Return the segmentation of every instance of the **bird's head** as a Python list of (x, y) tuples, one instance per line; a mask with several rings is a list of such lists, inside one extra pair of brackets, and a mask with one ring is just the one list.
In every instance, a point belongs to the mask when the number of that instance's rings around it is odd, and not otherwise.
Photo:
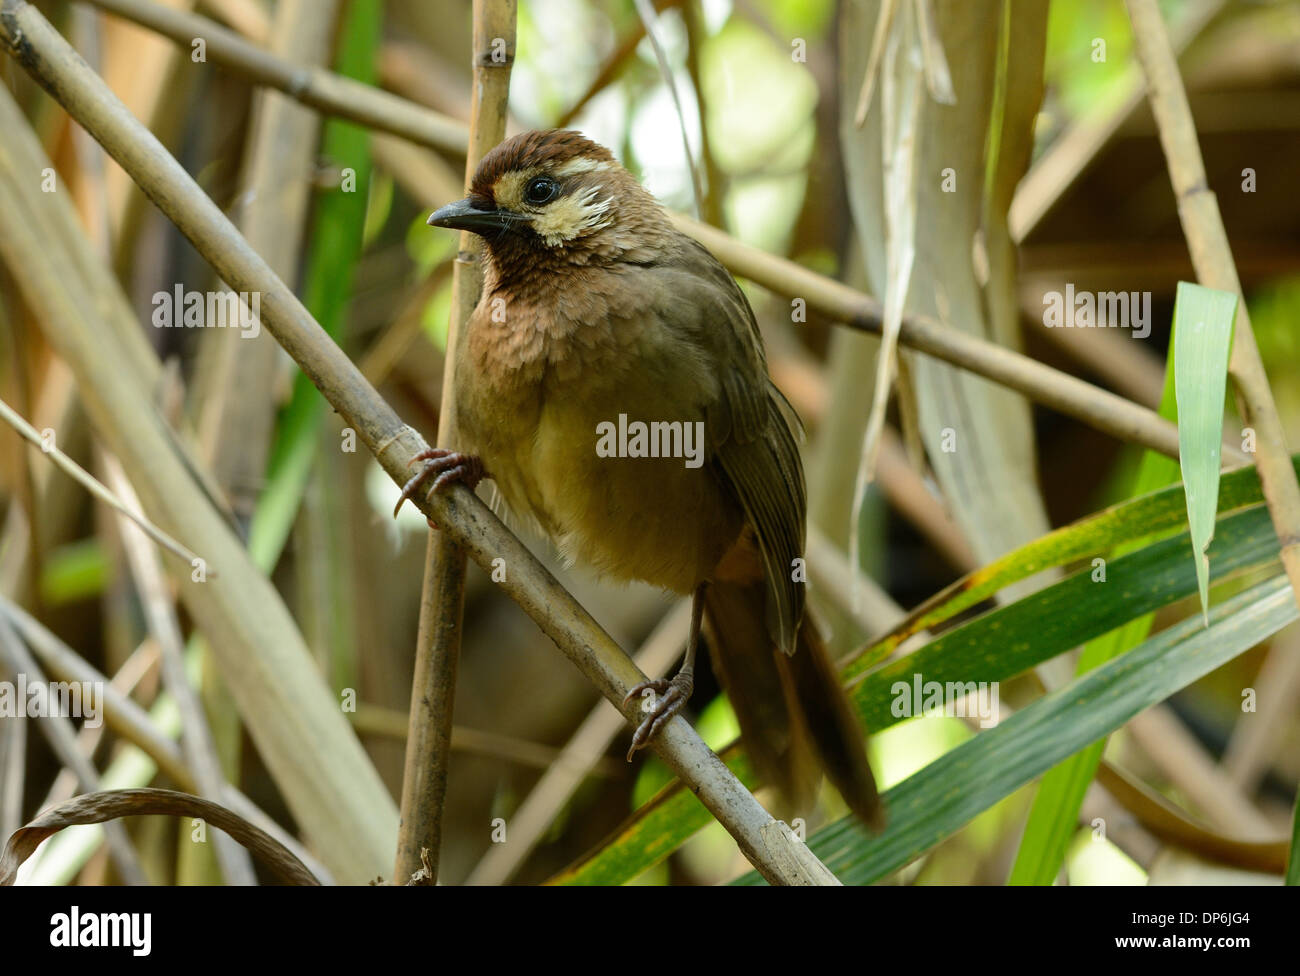
[(617, 161), (607, 149), (568, 129), (523, 132), (500, 144), (483, 158), (474, 176), (468, 197), (435, 211), (427, 220), (429, 225), (470, 231), (483, 237), (494, 258), (529, 258), (551, 264), (557, 261), (584, 263), (602, 259), (617, 260), (646, 245), (669, 225), (656, 201)]

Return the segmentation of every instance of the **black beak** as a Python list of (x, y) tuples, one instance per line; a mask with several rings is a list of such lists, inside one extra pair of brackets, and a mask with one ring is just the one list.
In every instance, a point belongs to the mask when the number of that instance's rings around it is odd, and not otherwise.
[(509, 228), (526, 220), (522, 216), (511, 212), (492, 209), (480, 209), (474, 205), (474, 198), (470, 197), (447, 205), (432, 213), (427, 221), (427, 225), (468, 231), (483, 234)]

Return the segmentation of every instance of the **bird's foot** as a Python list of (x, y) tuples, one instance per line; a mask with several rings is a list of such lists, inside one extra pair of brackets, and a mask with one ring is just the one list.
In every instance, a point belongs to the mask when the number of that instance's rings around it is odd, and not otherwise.
[(634, 734), (627, 756), (628, 761), (632, 760), (634, 753), (648, 744), (662, 727), (685, 706), (693, 691), (693, 673), (691, 668), (684, 668), (670, 680), (665, 679), (649, 680), (639, 683), (629, 691), (624, 700), (625, 705), (634, 699), (641, 698), (644, 717)]
[[(407, 465), (424, 462), (423, 467), (407, 481), (402, 490), (393, 512), (395, 517), (407, 499), (412, 498), (430, 477), (436, 476), (432, 486), (433, 492), (440, 492), (458, 482), (463, 484), (472, 492), (486, 474), (482, 460), (478, 456), (437, 448), (433, 448), (415, 455)], [(438, 527), (430, 521), (431, 528)]]

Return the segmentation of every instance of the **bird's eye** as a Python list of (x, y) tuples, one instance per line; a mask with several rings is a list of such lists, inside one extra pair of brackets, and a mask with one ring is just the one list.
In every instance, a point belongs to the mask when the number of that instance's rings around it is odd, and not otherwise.
[(532, 205), (541, 205), (547, 203), (555, 197), (559, 188), (555, 180), (548, 177), (538, 177), (529, 182), (525, 189), (525, 200)]

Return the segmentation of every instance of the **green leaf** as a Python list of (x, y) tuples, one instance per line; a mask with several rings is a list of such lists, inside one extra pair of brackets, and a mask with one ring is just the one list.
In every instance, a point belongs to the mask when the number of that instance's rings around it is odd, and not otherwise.
[[(808, 843), (844, 884), (870, 884), (901, 868), (950, 835), (979, 814), (1067, 756), (1114, 730), (1148, 707), (1167, 698), (1286, 626), (1300, 614), (1285, 576), (1279, 574), (1214, 608), (1207, 627), (1195, 619), (1182, 621), (1124, 655), (1032, 703), (996, 727), (973, 738), (883, 794), (891, 824), (879, 836), (871, 836), (850, 817), (819, 831)], [(761, 885), (762, 879), (751, 872), (736, 883)]]
[[(870, 673), (850, 690), (850, 697), (868, 732), (881, 730), (909, 715), (899, 713), (900, 695), (918, 674), (924, 682), (959, 683), (1005, 681), (1052, 657), (1196, 591), (1197, 577), (1189, 560), (1191, 545), (1187, 533), (1149, 545), (1109, 563), (1105, 582), (1094, 582), (1092, 569), (1086, 569), (1011, 604), (996, 609), (939, 636), (920, 649)], [(1227, 516), (1220, 524), (1221, 553), (1214, 568), (1216, 580), (1241, 570), (1263, 566), (1275, 560), (1280, 547), (1264, 504)]]
[(1208, 621), (1208, 546), (1213, 538), (1220, 471), (1220, 459), (1227, 370), (1237, 305), (1237, 295), (1179, 281), (1174, 312), (1174, 372), (1178, 408), (1179, 452), (1189, 522), (1194, 543), (1203, 618)]
[[(895, 629), (855, 655), (844, 672), (847, 679), (861, 674), (888, 656), (908, 637), (944, 622), (987, 599), (1001, 589), (1044, 570), (1110, 552), (1115, 547), (1134, 538), (1154, 538), (1186, 527), (1185, 495), (1180, 484), (1114, 506), (1045, 535), (968, 574), (917, 607)], [(1244, 468), (1224, 475), (1219, 485), (1218, 510), (1224, 512), (1261, 501), (1260, 485), (1254, 468)], [(1293, 464), (1300, 471), (1300, 461), (1293, 457)]]

